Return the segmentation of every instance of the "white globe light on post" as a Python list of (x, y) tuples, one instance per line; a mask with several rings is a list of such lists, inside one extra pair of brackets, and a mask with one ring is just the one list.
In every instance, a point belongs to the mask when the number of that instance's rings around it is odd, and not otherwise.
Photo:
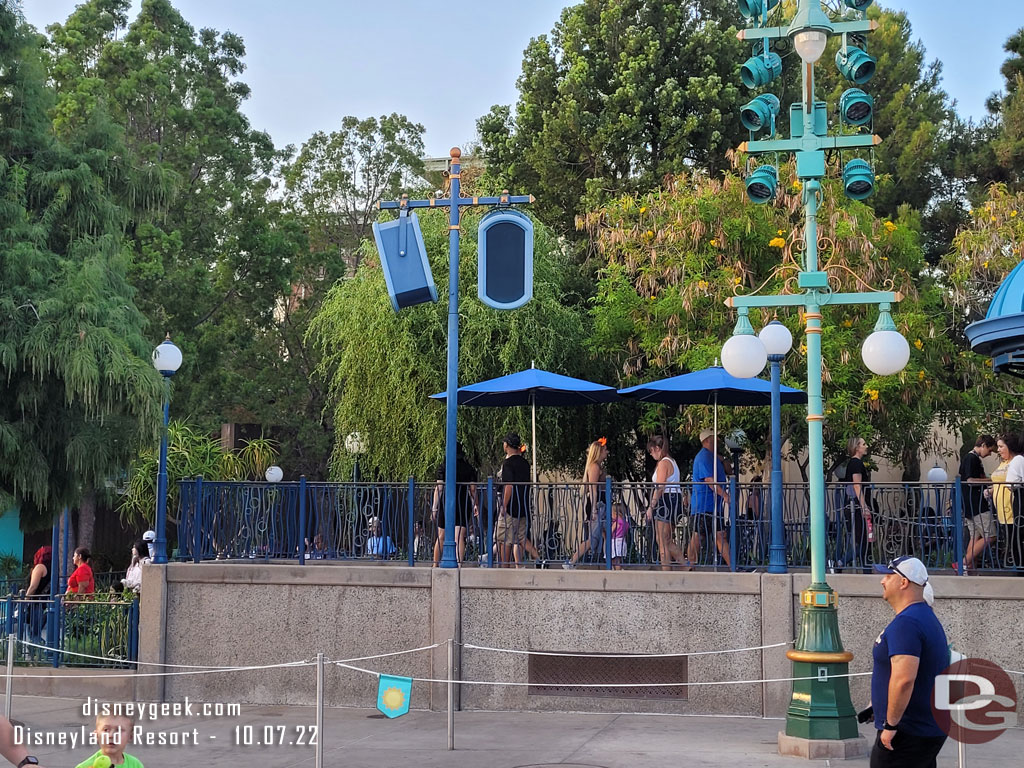
[(152, 361), (155, 368), (161, 375), (164, 383), (163, 416), (158, 469), (155, 523), (155, 538), (153, 544), (153, 563), (164, 564), (168, 562), (166, 542), (167, 468), (169, 409), (169, 380), (179, 369), (183, 361), (182, 351), (170, 340), (168, 333), (165, 340), (155, 348), (152, 354)]
[(346, 451), (352, 455), (354, 460), (353, 473), (353, 483), (358, 482), (358, 470), (359, 456), (367, 451), (367, 444), (360, 432), (352, 432), (347, 435), (345, 439), (345, 445)]
[(793, 338), (791, 333), (787, 327), (777, 320), (774, 320), (763, 328), (758, 335), (758, 336), (765, 348), (767, 355), (771, 356), (774, 355), (784, 356), (789, 352), (792, 347)]
[(929, 483), (934, 483), (939, 484), (947, 482), (948, 478), (948, 475), (945, 469), (939, 464), (937, 459), (935, 464), (927, 473), (926, 478)]
[(823, 11), (819, 2), (801, 3), (787, 31), (800, 58), (806, 65), (814, 65), (823, 54), (827, 44), (829, 33), (833, 28), (829, 19)]
[(278, 465), (273, 465), (268, 467), (265, 473), (266, 480), (271, 483), (279, 483), (283, 478), (283, 470)]

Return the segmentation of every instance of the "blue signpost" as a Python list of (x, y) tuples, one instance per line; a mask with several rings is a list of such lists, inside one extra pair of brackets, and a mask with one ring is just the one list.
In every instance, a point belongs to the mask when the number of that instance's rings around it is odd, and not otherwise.
[[(412, 208), (449, 208), (449, 261), (446, 428), (445, 475), (445, 497), (444, 524), (445, 536), (440, 566), (446, 568), (458, 567), (454, 535), (455, 531), (456, 479), (456, 445), (459, 331), (458, 314), (459, 244), (461, 209), (466, 206), (491, 206), (502, 208), (534, 202), (533, 196), (510, 196), (506, 190), (498, 197), (461, 197), (460, 190), (461, 150), (457, 147), (450, 150), (450, 196), (446, 199), (409, 200), (405, 195), (400, 201), (378, 202), (378, 209), (397, 209), (401, 219), (409, 215)], [(404, 265), (402, 258), (421, 260), (421, 253), (397, 254), (381, 252), (382, 264), (390, 272), (389, 289), (392, 284), (396, 268), (401, 270)], [(405, 292), (420, 298), (434, 286), (428, 270), (423, 276), (421, 290), (417, 291), (415, 286), (405, 285)], [(528, 242), (532, 273), (532, 225), (530, 231), (531, 237), (525, 238), (524, 245)], [(378, 248), (383, 249), (388, 245), (378, 240)], [(492, 249), (499, 245), (491, 242)]]

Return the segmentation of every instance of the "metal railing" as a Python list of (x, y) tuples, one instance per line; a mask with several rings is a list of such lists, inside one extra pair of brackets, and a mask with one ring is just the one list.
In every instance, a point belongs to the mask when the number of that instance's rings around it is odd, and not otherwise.
[[(139, 631), (139, 598), (132, 593), (131, 599), (119, 599), (112, 593), (86, 596), (62, 595), (35, 598), (9, 594), (2, 602), (4, 636), (12, 634), (21, 640), (35, 645), (22, 645), (15, 663), (75, 667), (134, 668), (138, 657)], [(3, 644), (3, 654), (6, 662), (7, 645)]]
[[(577, 555), (577, 562), (601, 567), (646, 568), (662, 566), (661, 543), (669, 550), (674, 542), (692, 567), (739, 570), (766, 568), (771, 534), (771, 496), (769, 484), (728, 481), (729, 504), (716, 497), (715, 514), (690, 508), (695, 485), (682, 482), (672, 503), (650, 518), (645, 514), (655, 487), (650, 482), (606, 482), (588, 489), (582, 483), (525, 483), (520, 490), (528, 500), (529, 511), (518, 525), (526, 529), (524, 546), (501, 548), (501, 538), (515, 542), (502, 507), (503, 487), (491, 477), (476, 484), (478, 507), (465, 513), (471, 523), (466, 529), (464, 562), (493, 567), (503, 565), (501, 558), (521, 560), (525, 550), (536, 549), (538, 566), (555, 567)], [(180, 558), (197, 562), (214, 559), (395, 561), (410, 564), (432, 560), (438, 525), (432, 512), (435, 483), (275, 483), (206, 482), (196, 479), (181, 482), (178, 535)], [(930, 568), (949, 568), (970, 553), (970, 536), (965, 527), (960, 480), (944, 483), (865, 483), (872, 526), (870, 538), (862, 511), (854, 504), (849, 484), (827, 484), (825, 506), (828, 567), (834, 571), (861, 572), (901, 554), (915, 555)], [(788, 566), (799, 569), (810, 566), (809, 490), (806, 483), (786, 483), (783, 490), (783, 518)], [(1011, 524), (994, 525), (990, 541), (971, 566), (975, 572), (1024, 574), (1024, 523), (1018, 515)], [(612, 516), (625, 517), (629, 529), (619, 542), (607, 533), (622, 526)]]

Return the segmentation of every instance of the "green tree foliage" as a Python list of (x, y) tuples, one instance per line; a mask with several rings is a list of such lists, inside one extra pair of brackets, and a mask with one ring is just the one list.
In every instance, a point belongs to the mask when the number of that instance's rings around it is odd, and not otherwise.
[[(616, 360), (623, 386), (713, 365), (736, 320), (723, 302), (731, 293), (794, 291), (802, 247), (802, 196), (788, 166), (783, 169), (783, 189), (775, 206), (752, 206), (746, 199), (742, 180), (729, 173), (722, 181), (701, 175), (677, 178), (662, 191), (639, 197), (625, 196), (590, 214), (582, 224), (606, 262), (593, 312), (595, 353)], [(957, 354), (943, 319), (941, 292), (926, 275), (914, 217), (908, 214), (895, 221), (876, 218), (867, 206), (846, 200), (837, 181), (826, 180), (819, 220), (822, 266), (829, 271), (833, 289), (854, 291), (889, 285), (905, 294), (893, 318), (912, 345), (910, 363), (900, 376), (874, 377), (860, 360), (859, 345), (872, 331), (878, 311), (864, 306), (825, 308), (823, 348), (827, 451), (838, 456), (847, 437), (859, 434), (869, 438), (876, 454), (896, 460), (914, 477), (920, 451), (936, 419), (948, 420), (961, 398), (941, 374)], [(708, 408), (696, 407), (673, 411), (650, 409), (642, 427), (652, 432), (663, 425), (689, 438), (710, 422)], [(768, 446), (768, 409), (727, 409), (721, 412), (722, 427), (743, 426), (756, 446)], [(780, 315), (796, 339), (783, 371), (785, 383), (803, 388), (806, 356), (798, 315)], [(799, 408), (787, 414), (784, 429), (797, 452), (807, 441)], [(752, 311), (751, 320), (758, 329), (773, 318), (769, 311)]]
[[(367, 438), (369, 451), (360, 461), (361, 470), (388, 480), (407, 476), (431, 479), (444, 453), (445, 407), (428, 396), (446, 388), (447, 301), (422, 305), (394, 313), (389, 302), (381, 269), (372, 245), (365, 244), (363, 263), (354, 278), (335, 285), (309, 331), (321, 355), (321, 370), (329, 381), (335, 432), (334, 474), (339, 478), (351, 477), (351, 459), (344, 451), (344, 436), (356, 430)], [(607, 369), (589, 358), (583, 342), (589, 332), (585, 314), (568, 303), (565, 288), (575, 270), (562, 245), (545, 226), (536, 225), (534, 252), (534, 299), (518, 311), (500, 312), (481, 304), (474, 295), (477, 282), (475, 238), (465, 236), (461, 242), (460, 383), (465, 384), (511, 373), (531, 365), (600, 381)], [(572, 418), (538, 408), (538, 438), (541, 468), (574, 465), (582, 458), (584, 447), (607, 427), (604, 407), (594, 406), (572, 411)], [(486, 472), (494, 468), (503, 457), (500, 448), (501, 435), (514, 428), (529, 442), (528, 408), (463, 408), (459, 411), (459, 435), (472, 459)], [(420, 220), (439, 296), (447, 296), (448, 218), (444, 211), (426, 211)], [(480, 213), (465, 213), (461, 231), (475, 233)]]
[[(77, 7), (65, 23), (49, 27), (51, 71), (61, 93), (53, 114), (58, 131), (71, 130), (101, 106), (124, 128), (130, 162), (137, 179), (134, 195), (122, 201), (132, 213), (125, 227), (131, 250), (131, 278), (148, 321), (152, 344), (169, 331), (186, 355), (183, 370), (178, 373), (173, 408), (213, 431), (225, 420), (260, 424), (280, 438), (289, 469), (322, 477), (329, 436), (321, 424), (322, 394), (311, 378), (315, 363), (304, 343), (305, 321), (316, 308), (304, 306), (344, 271), (340, 257), (312, 252), (303, 223), (276, 195), (271, 173), (283, 158), (265, 133), (253, 129), (240, 108), (250, 89), (238, 79), (244, 70), (245, 46), (237, 34), (194, 29), (167, 0), (144, 0), (139, 15), (127, 25), (130, 0), (90, 0)], [(139, 207), (152, 198), (160, 202), (159, 211)]]
[(304, 144), (294, 161), (283, 169), (286, 193), (290, 204), (304, 217), (314, 248), (342, 254), (352, 272), (359, 268), (359, 243), (366, 237), (377, 214), (376, 203), (382, 199), (394, 199), (422, 182), (416, 182), (423, 173), (423, 126), (412, 122), (402, 115), (392, 114), (361, 120), (352, 116), (343, 117), (340, 130), (331, 133), (317, 132)]
[(732, 0), (589, 0), (565, 9), (551, 34), (532, 39), (525, 52), (515, 109), (497, 105), (477, 123), (490, 172), (508, 187), (538, 195), (538, 216), (563, 232), (573, 232), (576, 215), (622, 193), (650, 190), (659, 184), (663, 176), (693, 167), (720, 170), (727, 167), (726, 152), (743, 138), (736, 115), (744, 97), (738, 76), (744, 48), (734, 36), (740, 16)]
[[(167, 473), (168, 477), (168, 518), (175, 521), (179, 503), (179, 480), (199, 477), (212, 481), (263, 480), (267, 468), (278, 460), (278, 446), (274, 441), (263, 438), (249, 440), (237, 451), (226, 451), (219, 441), (186, 422), (171, 421), (168, 427)], [(159, 447), (155, 445), (143, 448), (132, 462), (125, 491), (119, 498), (118, 509), (125, 522), (132, 523), (142, 520), (149, 525), (153, 525), (156, 505), (156, 480), (159, 469)]]
[(52, 103), (35, 34), (18, 23), (8, 7), (0, 7), (0, 302), (0, 507), (21, 506), (23, 526), (46, 525), (64, 504), (74, 504), (126, 465), (143, 440), (154, 437), (159, 411), (159, 378), (148, 360), (150, 349), (142, 334), (143, 320), (125, 276), (130, 263), (121, 238), (128, 213), (117, 204), (129, 175), (119, 134), (99, 109), (61, 140), (54, 138), (47, 112)]

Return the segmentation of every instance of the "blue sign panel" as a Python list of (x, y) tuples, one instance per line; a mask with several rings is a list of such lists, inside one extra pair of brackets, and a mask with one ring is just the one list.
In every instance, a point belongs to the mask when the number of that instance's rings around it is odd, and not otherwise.
[(520, 307), (532, 299), (533, 279), (533, 226), (530, 218), (514, 210), (499, 210), (488, 214), (480, 222), (478, 233), (478, 295), (481, 301), (495, 309), (510, 310)]
[(391, 302), (395, 311), (421, 303), (437, 301), (437, 294), (416, 213), (401, 210), (398, 220), (382, 223), (373, 223), (372, 228)]

